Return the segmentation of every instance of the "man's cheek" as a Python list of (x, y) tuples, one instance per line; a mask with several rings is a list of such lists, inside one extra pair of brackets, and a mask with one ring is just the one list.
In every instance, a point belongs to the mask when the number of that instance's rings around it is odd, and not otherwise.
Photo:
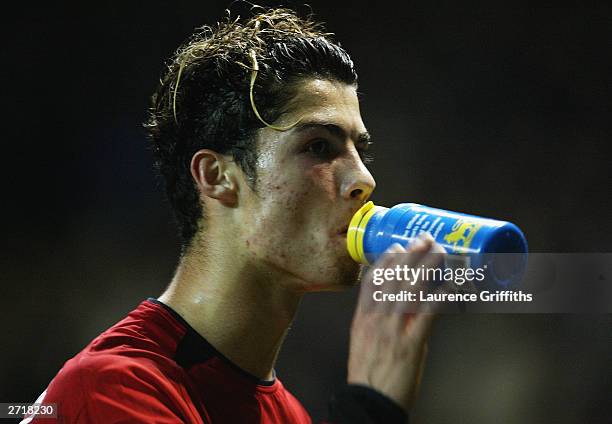
[(281, 266), (285, 266), (290, 263), (292, 256), (295, 256), (299, 251), (299, 245), (301, 244), (297, 239), (297, 235), (292, 233), (293, 225), (288, 226), (278, 220), (259, 222), (257, 226), (252, 228), (245, 238), (246, 249), (250, 252), (251, 255), (261, 260), (274, 263)]
[(306, 172), (307, 180), (309, 180), (303, 183), (311, 189), (317, 189), (322, 194), (333, 197), (337, 191), (337, 182), (332, 168), (327, 164), (320, 164), (312, 167)]

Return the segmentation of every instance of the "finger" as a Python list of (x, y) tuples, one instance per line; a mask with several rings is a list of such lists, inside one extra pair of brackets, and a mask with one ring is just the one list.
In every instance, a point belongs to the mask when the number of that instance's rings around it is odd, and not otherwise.
[[(374, 291), (381, 287), (373, 283), (374, 278), (373, 274), (375, 269), (381, 269), (390, 268), (398, 253), (406, 252), (405, 250), (400, 244), (396, 243), (391, 245), (366, 273), (361, 282), (360, 291), (356, 314), (363, 314), (366, 309), (374, 309), (375, 303), (372, 297)], [(382, 305), (376, 305), (377, 309), (382, 307), (386, 309), (384, 304)]]
[(434, 243), (433, 237), (427, 232), (423, 232), (412, 241), (407, 250), (408, 255), (398, 255), (403, 259), (402, 263), (404, 263), (409, 266), (413, 266), (421, 261), (423, 257), (427, 254), (431, 247)]
[[(429, 303), (420, 305), (419, 312), (413, 315), (405, 327), (405, 330), (418, 340), (423, 341), (428, 338), (441, 306), (437, 303)], [(438, 266), (441, 264), (446, 253), (445, 249), (437, 243), (434, 243), (430, 251), (424, 259), (422, 263), (426, 269)]]
[[(396, 302), (393, 306), (394, 312), (400, 315), (407, 312), (414, 313), (418, 312), (421, 306), (419, 301), (420, 297), (420, 292), (427, 291), (431, 282), (427, 280), (427, 274), (429, 274), (429, 269), (437, 267), (443, 258), (445, 251), (440, 245), (435, 243), (431, 237), (423, 240), (421, 245), (417, 246), (416, 249), (429, 249), (421, 257), (420, 261), (412, 265), (413, 270), (415, 274), (408, 275), (414, 279), (418, 274), (418, 280), (404, 281), (400, 282), (397, 286), (398, 291), (403, 290), (409, 293), (410, 296), (416, 296), (416, 300), (404, 302)], [(405, 322), (404, 316), (400, 323), (403, 328)]]
[(409, 323), (405, 327), (404, 332), (410, 335), (412, 339), (417, 341), (419, 343), (426, 341), (431, 333), (433, 326), (438, 314), (431, 312), (419, 312), (413, 316)]
[[(395, 251), (391, 254), (392, 258), (391, 262), (385, 266), (394, 269), (399, 266), (401, 272), (406, 267), (410, 268), (416, 266), (430, 250), (433, 244), (433, 239), (430, 234), (425, 232), (414, 238), (407, 250)], [(400, 301), (396, 302), (386, 302), (386, 310), (389, 315), (388, 320), (390, 326), (396, 329), (396, 331), (401, 331), (405, 325), (405, 310), (410, 309), (410, 304)], [(384, 286), (386, 290), (392, 293), (400, 293), (411, 290), (411, 282), (396, 275), (397, 280), (394, 280), (391, 285)]]
[(431, 247), (427, 253), (427, 255), (423, 257), (423, 264), (426, 267), (432, 267), (439, 266), (443, 259), (446, 254), (446, 250), (439, 244), (434, 242), (432, 238), (431, 243)]

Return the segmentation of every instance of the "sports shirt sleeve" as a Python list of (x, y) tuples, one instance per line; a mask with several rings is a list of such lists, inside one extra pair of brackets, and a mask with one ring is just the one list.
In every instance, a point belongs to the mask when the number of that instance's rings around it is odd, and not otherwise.
[(399, 405), (386, 396), (375, 390), (369, 387), (360, 385), (348, 385), (336, 392), (329, 403), (329, 411), (327, 423), (340, 424), (408, 424), (408, 417), (406, 413)]

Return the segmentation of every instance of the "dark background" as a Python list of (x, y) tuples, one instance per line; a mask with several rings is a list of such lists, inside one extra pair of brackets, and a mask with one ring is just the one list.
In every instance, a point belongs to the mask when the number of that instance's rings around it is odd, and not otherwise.
[[(4, 13), (2, 59), (2, 210), (3, 242), (1, 295), (0, 402), (32, 402), (69, 357), (148, 296), (158, 296), (170, 280), (180, 252), (167, 204), (151, 169), (151, 158), (140, 126), (164, 61), (195, 27), (222, 19), (228, 1), (129, 2), (70, 5), (21, 3), (18, 10)], [(352, 55), (359, 69), (363, 117), (376, 142), (376, 162), (370, 167), (379, 184), (373, 200), (386, 206), (408, 201), (514, 221), (524, 230), (533, 252), (610, 252), (610, 158), (607, 147), (611, 136), (612, 8), (604, 4), (521, 4), (514, 1), (422, 1), (406, 3), (310, 1), (314, 11)], [(415, 423), (612, 423), (612, 315), (443, 315), (431, 340), (429, 361), (414, 418)], [(327, 397), (344, 381), (349, 325), (356, 293), (311, 295), (305, 300), (279, 360), (277, 372), (316, 419), (324, 417)]]

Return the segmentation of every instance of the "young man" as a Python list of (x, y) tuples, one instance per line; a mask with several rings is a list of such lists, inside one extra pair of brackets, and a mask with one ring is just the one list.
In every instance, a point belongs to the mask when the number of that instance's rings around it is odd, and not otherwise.
[[(370, 139), (361, 117), (356, 91), (357, 77), (351, 58), (312, 21), (301, 19), (287, 9), (263, 10), (246, 21), (231, 20), (197, 34), (176, 53), (153, 98), (153, 108), (147, 125), (159, 169), (178, 222), (183, 243), (183, 252), (172, 282), (159, 298), (144, 301), (123, 320), (102, 334), (64, 366), (38, 401), (58, 404), (58, 422), (245, 423), (308, 423), (311, 419), (298, 401), (284, 388), (274, 372), (275, 360), (304, 293), (349, 288), (359, 281), (360, 268), (346, 252), (346, 232), (350, 218), (370, 196), (376, 185), (364, 162)], [(352, 326), (347, 386), (335, 395), (330, 403), (329, 422), (405, 422), (416, 392), (432, 316), (422, 313), (406, 318), (388, 305), (376, 312), (358, 306)], [(377, 266), (434, 264), (443, 250), (429, 238), (422, 238), (406, 255), (383, 255)], [(363, 279), (364, 297), (372, 286), (368, 273)], [(406, 253), (397, 245), (391, 253)]]

